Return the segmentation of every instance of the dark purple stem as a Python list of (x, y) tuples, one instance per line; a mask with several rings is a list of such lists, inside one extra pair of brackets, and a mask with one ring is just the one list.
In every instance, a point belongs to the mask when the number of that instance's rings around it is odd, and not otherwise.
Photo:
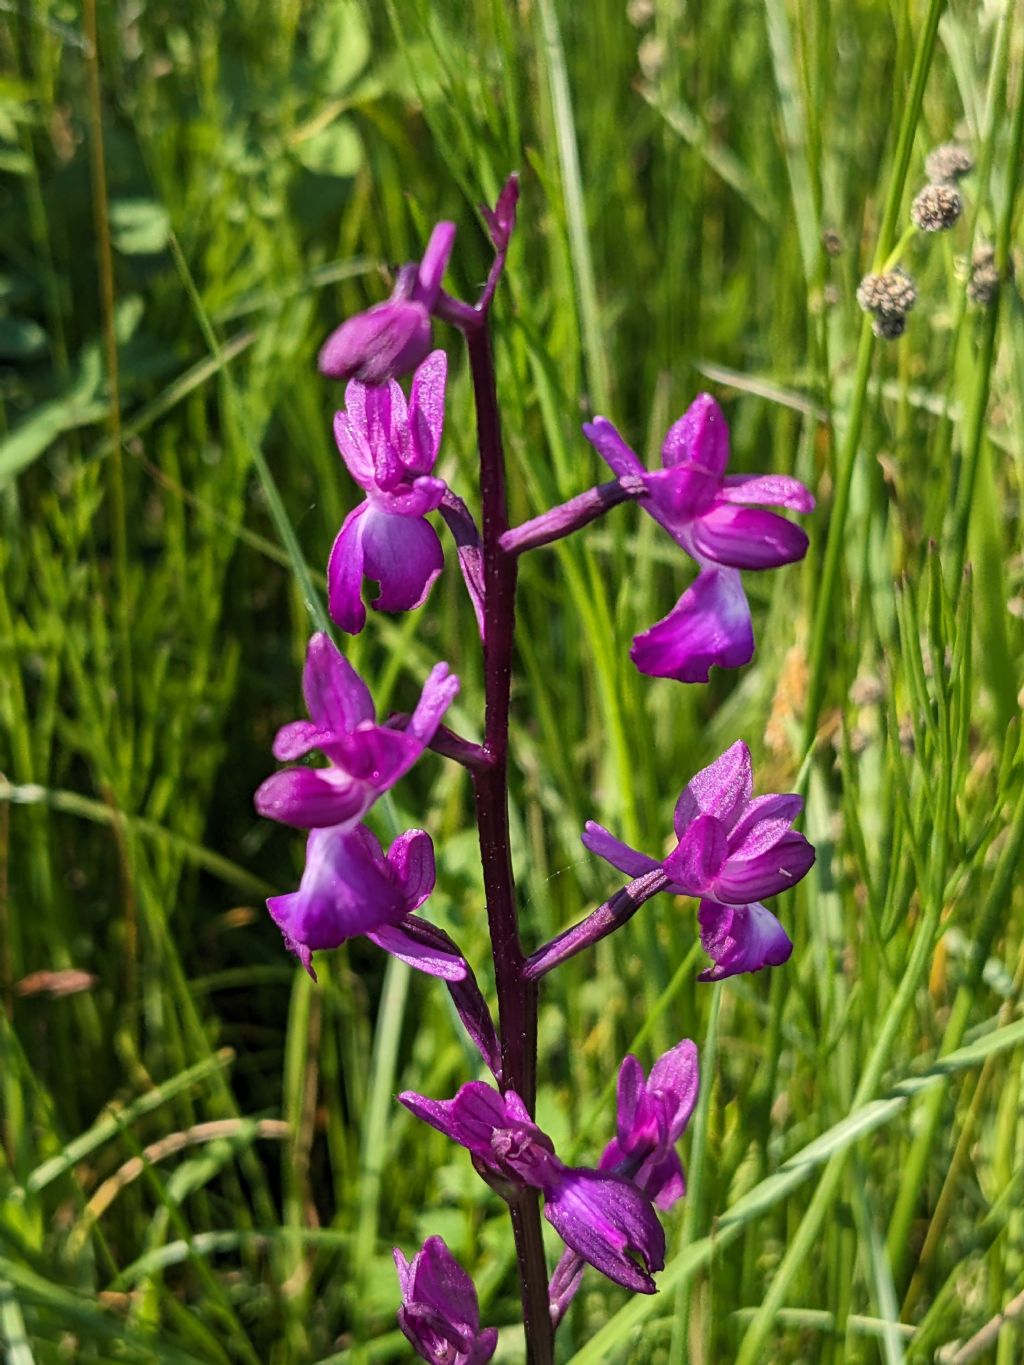
[(622, 502), (637, 498), (645, 493), (645, 487), (640, 476), (628, 476), (594, 487), (566, 502), (504, 533), (501, 539), (501, 547), (508, 553), (518, 555), (527, 550), (541, 547), (563, 538), (589, 524)]
[(604, 938), (631, 918), (646, 900), (665, 889), (669, 882), (667, 875), (660, 868), (647, 873), (631, 882), (580, 922), (568, 929), (532, 954), (525, 965), (525, 977), (535, 982), (558, 965)]
[[(501, 548), (500, 538), (508, 528), (504, 461), (493, 359), (485, 311), (474, 312), (474, 323), (461, 322), (469, 353), (477, 416), (480, 463), (484, 584), (485, 766), (473, 770), (476, 813), (498, 1001), (504, 1088), (514, 1089), (533, 1112), (536, 1088), (537, 993), (535, 985), (525, 977), (525, 961), (519, 938), (509, 830), (507, 781), (510, 689), (515, 615), (516, 559)], [(523, 1189), (509, 1199), (521, 1284), (528, 1365), (553, 1365), (553, 1331), (548, 1309), (547, 1280), (538, 1197), (534, 1191)]]

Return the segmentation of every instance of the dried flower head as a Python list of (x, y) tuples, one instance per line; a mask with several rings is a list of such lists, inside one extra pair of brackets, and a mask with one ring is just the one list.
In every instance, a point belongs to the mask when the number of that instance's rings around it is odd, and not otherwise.
[(925, 163), (926, 172), (931, 182), (937, 184), (954, 184), (973, 169), (974, 162), (973, 157), (967, 148), (957, 143), (945, 143), (934, 149), (927, 157)]
[(970, 301), (980, 307), (986, 307), (993, 301), (999, 282), (999, 274), (995, 262), (995, 252), (992, 244), (982, 243), (977, 246), (972, 255), (970, 274), (967, 286), (967, 295)]
[(916, 197), (911, 208), (911, 220), (920, 231), (931, 232), (949, 229), (958, 219), (962, 210), (962, 201), (958, 192), (952, 185), (944, 183), (934, 183), (926, 186)]
[[(913, 280), (901, 266), (891, 271), (879, 274), (869, 274), (863, 277), (856, 294), (858, 304), (863, 311), (875, 313), (878, 317), (890, 320), (903, 319), (916, 303), (917, 295)], [(876, 335), (881, 335), (876, 329)]]
[(835, 257), (842, 253), (844, 246), (844, 242), (839, 232), (834, 229), (830, 228), (823, 231), (822, 236), (822, 242), (827, 254), (831, 257)]

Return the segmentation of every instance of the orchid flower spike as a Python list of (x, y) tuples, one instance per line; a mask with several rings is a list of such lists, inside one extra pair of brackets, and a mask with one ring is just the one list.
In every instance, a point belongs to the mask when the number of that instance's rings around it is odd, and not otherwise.
[(769, 795), (753, 798), (752, 764), (748, 747), (738, 740), (718, 759), (695, 776), (681, 793), (673, 815), (677, 847), (661, 862), (622, 843), (596, 822), (588, 821), (582, 839), (587, 848), (633, 879), (660, 868), (669, 879), (668, 892), (701, 898), (698, 914), (702, 945), (715, 964), (699, 976), (699, 980), (715, 980), (784, 963), (792, 952), (792, 943), (773, 914), (758, 901), (794, 886), (812, 866), (816, 852), (804, 836), (790, 828), (804, 805), (798, 795)]
[(410, 1091), (399, 1095), (399, 1101), (418, 1117), (469, 1150), (479, 1173), (500, 1192), (529, 1188), (541, 1191), (545, 1200), (544, 1215), (568, 1246), (616, 1283), (640, 1293), (655, 1293), (652, 1273), (664, 1267), (665, 1235), (649, 1199), (630, 1181), (613, 1174), (565, 1166), (555, 1154), (551, 1140), (537, 1127), (520, 1097), (511, 1089), (502, 1095), (483, 1082), (469, 1082), (449, 1101), (435, 1101)]
[(360, 591), (364, 575), (379, 582), (380, 592), (373, 604), (376, 609), (398, 613), (422, 605), (444, 564), (439, 536), (424, 516), (440, 507), (447, 485), (431, 474), (437, 458), (443, 429), (447, 363), (444, 351), (432, 351), (415, 372), (408, 404), (400, 386), (393, 380), (384, 387), (371, 387), (353, 378), (345, 388), (346, 409), (336, 414), (334, 428), (336, 443), (352, 478), (368, 495), (347, 517), (333, 545), (328, 564), (329, 607), (333, 621), (350, 634), (360, 633), (367, 618)]
[(472, 1280), (454, 1257), (441, 1237), (432, 1235), (410, 1262), (397, 1247), (392, 1251), (400, 1283), (402, 1302), (397, 1314), (399, 1326), (420, 1358), (434, 1365), (486, 1365), (495, 1351), (499, 1334), (495, 1328), (480, 1329), (477, 1295)]
[(431, 313), (440, 292), (442, 280), (454, 242), (456, 228), (452, 222), (441, 222), (435, 226), (420, 262), (404, 266), (399, 270), (391, 298), (347, 320), (328, 337), (320, 351), (318, 367), (328, 377), (344, 381), (353, 378), (367, 385), (382, 385), (413, 370), (427, 356), (432, 344)]
[(389, 789), (410, 769), (433, 738), (442, 717), (459, 690), (459, 681), (444, 662), (434, 666), (410, 721), (402, 731), (374, 722), (374, 705), (367, 686), (325, 633), (316, 633), (309, 642), (302, 684), (311, 720), (290, 722), (279, 730), (274, 743), (274, 756), (283, 761), (297, 759), (317, 749), (330, 760), (327, 768), (293, 767), (274, 773), (256, 790), (255, 807), (261, 815), (299, 828), (312, 829), (331, 826), (352, 830), (382, 793)]
[(751, 660), (754, 644), (750, 613), (738, 570), (774, 568), (801, 559), (807, 550), (807, 536), (800, 527), (761, 507), (776, 506), (807, 514), (814, 509), (814, 497), (797, 479), (782, 475), (726, 475), (730, 441), (726, 421), (716, 401), (702, 393), (667, 433), (662, 448), (662, 469), (649, 472), (609, 420), (599, 417), (584, 426), (583, 433), (619, 478), (639, 477), (646, 491), (639, 504), (661, 525), (698, 565), (699, 574), (668, 616), (634, 638), (631, 656), (641, 673), (688, 682), (707, 682), (711, 665), (736, 668)]

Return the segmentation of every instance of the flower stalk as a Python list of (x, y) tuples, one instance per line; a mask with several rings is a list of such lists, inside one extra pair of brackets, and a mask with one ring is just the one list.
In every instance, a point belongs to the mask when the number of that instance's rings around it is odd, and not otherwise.
[[(473, 771), (474, 796), (497, 994), (503, 1078), (533, 1113), (536, 1091), (537, 989), (525, 972), (525, 960), (519, 937), (510, 841), (508, 805), (508, 762), (510, 695), (515, 616), (516, 558), (501, 547), (501, 537), (508, 529), (504, 455), (492, 351), (485, 306), (463, 328), (469, 355), (477, 419), (482, 521), (484, 600), (485, 765)], [(528, 1365), (548, 1365), (553, 1359), (553, 1331), (548, 1310), (547, 1281), (538, 1199), (533, 1190), (518, 1190), (509, 1202), (520, 1276)]]

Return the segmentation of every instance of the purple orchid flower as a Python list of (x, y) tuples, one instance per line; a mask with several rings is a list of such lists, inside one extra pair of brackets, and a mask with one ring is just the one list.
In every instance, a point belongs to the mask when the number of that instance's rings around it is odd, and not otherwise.
[(451, 221), (436, 224), (419, 265), (409, 264), (399, 270), (391, 298), (342, 323), (327, 339), (320, 352), (318, 366), (323, 375), (343, 381), (354, 378), (368, 385), (381, 385), (413, 370), (429, 353), (432, 341), (431, 314), (441, 289), (441, 284), (457, 230)]
[(268, 899), (267, 906), (290, 951), (294, 952), (315, 981), (311, 960), (313, 952), (335, 948), (358, 934), (421, 971), (453, 981), (462, 981), (467, 975), (466, 963), (459, 955), (425, 945), (405, 927), (406, 918), (429, 898), (436, 882), (433, 843), (423, 830), (411, 830), (398, 837), (385, 857), (379, 841), (364, 824), (351, 829), (341, 826), (312, 830), (308, 838), (305, 867), (298, 891)]
[(373, 605), (378, 610), (398, 612), (421, 606), (444, 565), (439, 536), (424, 516), (439, 507), (447, 491), (444, 481), (430, 475), (437, 458), (443, 428), (447, 357), (438, 349), (428, 356), (415, 372), (408, 404), (400, 386), (394, 381), (383, 387), (371, 387), (353, 378), (345, 388), (346, 409), (336, 414), (334, 428), (337, 445), (352, 478), (368, 495), (347, 517), (333, 545), (327, 568), (330, 615), (349, 634), (359, 634), (367, 618), (360, 590), (364, 575), (378, 581), (381, 590)]
[(649, 472), (609, 420), (599, 417), (584, 426), (583, 433), (620, 479), (640, 477), (647, 494), (639, 503), (698, 564), (699, 575), (668, 616), (635, 638), (630, 656), (641, 672), (687, 682), (708, 681), (710, 665), (734, 668), (750, 661), (754, 645), (749, 608), (739, 575), (740, 569), (766, 569), (797, 561), (805, 554), (808, 541), (804, 530), (762, 506), (778, 506), (806, 514), (814, 509), (814, 497), (799, 481), (784, 475), (726, 475), (729, 453), (728, 427), (720, 408), (710, 395), (700, 394), (667, 433), (662, 449), (662, 469)]
[(441, 1237), (431, 1236), (410, 1263), (397, 1247), (392, 1251), (400, 1283), (402, 1303), (397, 1315), (400, 1328), (419, 1356), (433, 1365), (486, 1365), (495, 1351), (499, 1334), (495, 1328), (480, 1329), (478, 1301), (473, 1281), (451, 1253)]
[(676, 1146), (692, 1115), (699, 1089), (698, 1055), (695, 1043), (684, 1039), (655, 1062), (646, 1081), (638, 1058), (628, 1053), (620, 1067), (617, 1095), (617, 1132), (604, 1151), (598, 1168), (630, 1178), (660, 1210), (668, 1210), (686, 1193), (685, 1177)]
[(318, 769), (299, 767), (281, 770), (264, 781), (255, 794), (255, 807), (261, 815), (299, 828), (312, 829), (333, 826), (352, 829), (383, 792), (387, 791), (410, 769), (433, 738), (443, 715), (458, 691), (459, 681), (443, 662), (436, 665), (426, 681), (418, 705), (403, 730), (375, 724), (373, 701), (365, 684), (326, 634), (316, 633), (309, 642), (302, 684), (311, 720), (290, 722), (278, 730), (273, 751), (278, 760), (289, 761), (319, 749), (330, 761), (330, 767)]
[(469, 1082), (449, 1101), (436, 1101), (408, 1091), (398, 1098), (414, 1114), (469, 1150), (478, 1172), (502, 1193), (526, 1187), (539, 1190), (545, 1198), (544, 1215), (569, 1247), (615, 1282), (642, 1294), (656, 1292), (651, 1273), (664, 1267), (665, 1236), (649, 1199), (630, 1181), (613, 1174), (565, 1166), (555, 1154), (551, 1140), (537, 1127), (520, 1097), (511, 1089), (502, 1095), (483, 1082)]
[[(656, 1060), (646, 1081), (641, 1064), (631, 1053), (622, 1062), (618, 1079), (617, 1136), (606, 1146), (598, 1170), (629, 1179), (659, 1210), (669, 1210), (685, 1193), (685, 1177), (676, 1146), (689, 1121), (698, 1095), (699, 1077), (697, 1048), (690, 1040), (684, 1040)], [(552, 1319), (558, 1325), (581, 1283), (584, 1261), (576, 1251), (566, 1250), (552, 1275), (549, 1291)]]
[(754, 799), (750, 753), (743, 741), (737, 741), (718, 759), (695, 776), (680, 795), (673, 817), (678, 846), (661, 862), (622, 843), (600, 825), (590, 820), (581, 839), (588, 849), (634, 879), (659, 869), (669, 878), (668, 892), (701, 898), (698, 915), (702, 944), (715, 965), (699, 975), (699, 980), (715, 980), (787, 961), (793, 944), (772, 913), (758, 899), (775, 895), (798, 882), (813, 864), (816, 852), (804, 836), (790, 828), (804, 804), (798, 795), (766, 795)]

